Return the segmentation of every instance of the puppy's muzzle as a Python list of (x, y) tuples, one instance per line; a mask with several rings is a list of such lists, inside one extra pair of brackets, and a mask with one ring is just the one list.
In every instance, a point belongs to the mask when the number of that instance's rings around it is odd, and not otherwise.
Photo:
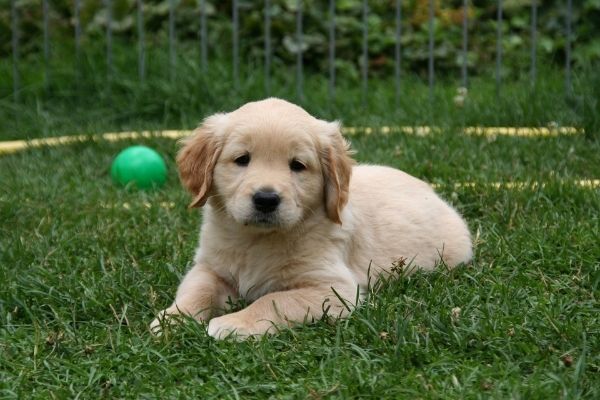
[(255, 209), (263, 213), (271, 213), (276, 210), (280, 203), (281, 199), (279, 195), (275, 192), (271, 190), (259, 190), (254, 194), (252, 199)]

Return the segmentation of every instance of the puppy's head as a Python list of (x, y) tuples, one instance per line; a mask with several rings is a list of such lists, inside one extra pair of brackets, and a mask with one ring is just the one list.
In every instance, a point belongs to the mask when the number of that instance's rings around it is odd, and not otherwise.
[(217, 114), (210, 117), (186, 140), (177, 158), (182, 184), (195, 196), (191, 206), (202, 206), (210, 198), (211, 204), (220, 212), (225, 212), (239, 224), (257, 227), (268, 231), (292, 228), (303, 220), (324, 210), (328, 218), (337, 223), (341, 223), (341, 213), (347, 201), (352, 162), (348, 152), (348, 145), (341, 135), (338, 123), (318, 120), (299, 107), (280, 99), (269, 99), (250, 103), (228, 114)]

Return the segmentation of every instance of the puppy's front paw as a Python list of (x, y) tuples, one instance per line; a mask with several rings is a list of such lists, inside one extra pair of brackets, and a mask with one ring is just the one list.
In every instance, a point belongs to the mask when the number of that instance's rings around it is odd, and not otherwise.
[(208, 325), (208, 334), (215, 339), (221, 340), (230, 337), (239, 340), (244, 340), (252, 336), (261, 336), (269, 332), (273, 326), (270, 322), (262, 321), (247, 321), (239, 312), (211, 319)]
[(162, 334), (161, 320), (157, 317), (150, 323), (149, 328), (150, 332), (154, 335), (157, 336), (161, 336)]
[(158, 337), (162, 335), (163, 328), (166, 324), (170, 324), (171, 315), (169, 314), (168, 309), (160, 312), (157, 317), (150, 324), (149, 329), (152, 334)]
[(152, 334), (156, 336), (161, 336), (163, 332), (163, 328), (170, 326), (174, 324), (183, 322), (184, 315), (181, 313), (179, 308), (175, 307), (169, 307), (159, 313), (157, 317), (150, 323), (149, 329)]
[(237, 339), (245, 339), (248, 335), (248, 326), (243, 319), (236, 318), (234, 314), (231, 314), (211, 319), (208, 325), (208, 334), (212, 337), (219, 340), (225, 339), (225, 338), (230, 336)]

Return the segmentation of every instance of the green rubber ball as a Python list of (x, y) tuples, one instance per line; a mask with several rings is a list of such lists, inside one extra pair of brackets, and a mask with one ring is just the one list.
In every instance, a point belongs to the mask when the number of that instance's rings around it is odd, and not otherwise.
[(165, 183), (167, 175), (167, 170), (166, 165), (162, 157), (154, 150), (145, 146), (138, 145), (129, 147), (120, 152), (114, 160), (111, 167), (111, 175), (114, 182), (120, 185), (127, 186), (132, 186), (141, 189), (146, 189), (160, 187)]

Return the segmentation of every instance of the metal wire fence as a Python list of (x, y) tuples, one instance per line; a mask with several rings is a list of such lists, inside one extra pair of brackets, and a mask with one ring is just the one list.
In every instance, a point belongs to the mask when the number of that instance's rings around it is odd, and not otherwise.
[[(21, 58), (20, 28), (20, 12), (17, 0), (11, 0), (12, 67), (13, 97), (15, 102), (19, 102), (22, 89), (20, 71)], [(395, 19), (394, 52), (394, 65), (393, 72), (395, 97), (398, 102), (402, 88), (403, 71), (402, 64), (402, 41), (403, 29), (402, 0), (396, 0), (392, 11)], [(330, 101), (334, 101), (336, 85), (336, 0), (328, 0), (328, 93)], [(296, 56), (295, 73), (297, 98), (304, 99), (304, 67), (303, 0), (296, 0), (295, 37), (298, 49)], [(360, 63), (362, 100), (363, 104), (369, 95), (369, 41), (368, 18), (370, 9), (368, 0), (362, 0), (362, 44)], [(270, 96), (272, 89), (273, 61), (273, 49), (271, 33), (272, 20), (270, 0), (264, 0), (264, 70), (265, 94)], [(571, 74), (571, 49), (573, 41), (573, 0), (564, 0), (565, 16), (564, 24), (565, 44), (564, 84), (565, 95), (569, 95), (572, 89)], [(238, 0), (232, 0), (231, 28), (232, 36), (232, 83), (234, 90), (240, 87), (240, 16)], [(144, 0), (136, 0), (137, 50), (139, 82), (143, 82), (147, 75), (146, 28), (144, 22)], [(434, 0), (428, 0), (427, 80), (431, 99), (433, 97), (436, 74), (435, 67)], [(48, 87), (53, 77), (50, 64), (52, 38), (48, 22), (51, 4), (48, 0), (42, 0), (43, 20), (43, 31), (44, 87)], [(501, 73), (503, 63), (502, 28), (504, 4), (502, 0), (496, 0), (497, 20), (495, 59), (495, 79), (497, 95), (501, 92), (503, 83)], [(466, 88), (469, 83), (469, 69), (467, 65), (467, 54), (469, 50), (469, 28), (468, 9), (470, 0), (463, 0), (462, 7), (461, 85)], [(206, 0), (198, 0), (199, 16), (198, 37), (200, 54), (199, 63), (203, 71), (208, 67), (208, 29)], [(107, 20), (104, 34), (106, 46), (105, 52), (107, 79), (111, 79), (114, 73), (113, 62), (113, 0), (103, 0)], [(538, 22), (538, 0), (531, 1), (530, 53), (530, 68), (531, 82), (535, 86), (537, 74)], [(176, 0), (169, 0), (168, 31), (169, 76), (173, 79), (176, 66)], [(82, 0), (73, 0), (75, 58), (78, 65), (81, 55), (81, 38), (82, 34), (80, 13)], [(74, 65), (74, 75), (79, 80), (80, 73)]]

